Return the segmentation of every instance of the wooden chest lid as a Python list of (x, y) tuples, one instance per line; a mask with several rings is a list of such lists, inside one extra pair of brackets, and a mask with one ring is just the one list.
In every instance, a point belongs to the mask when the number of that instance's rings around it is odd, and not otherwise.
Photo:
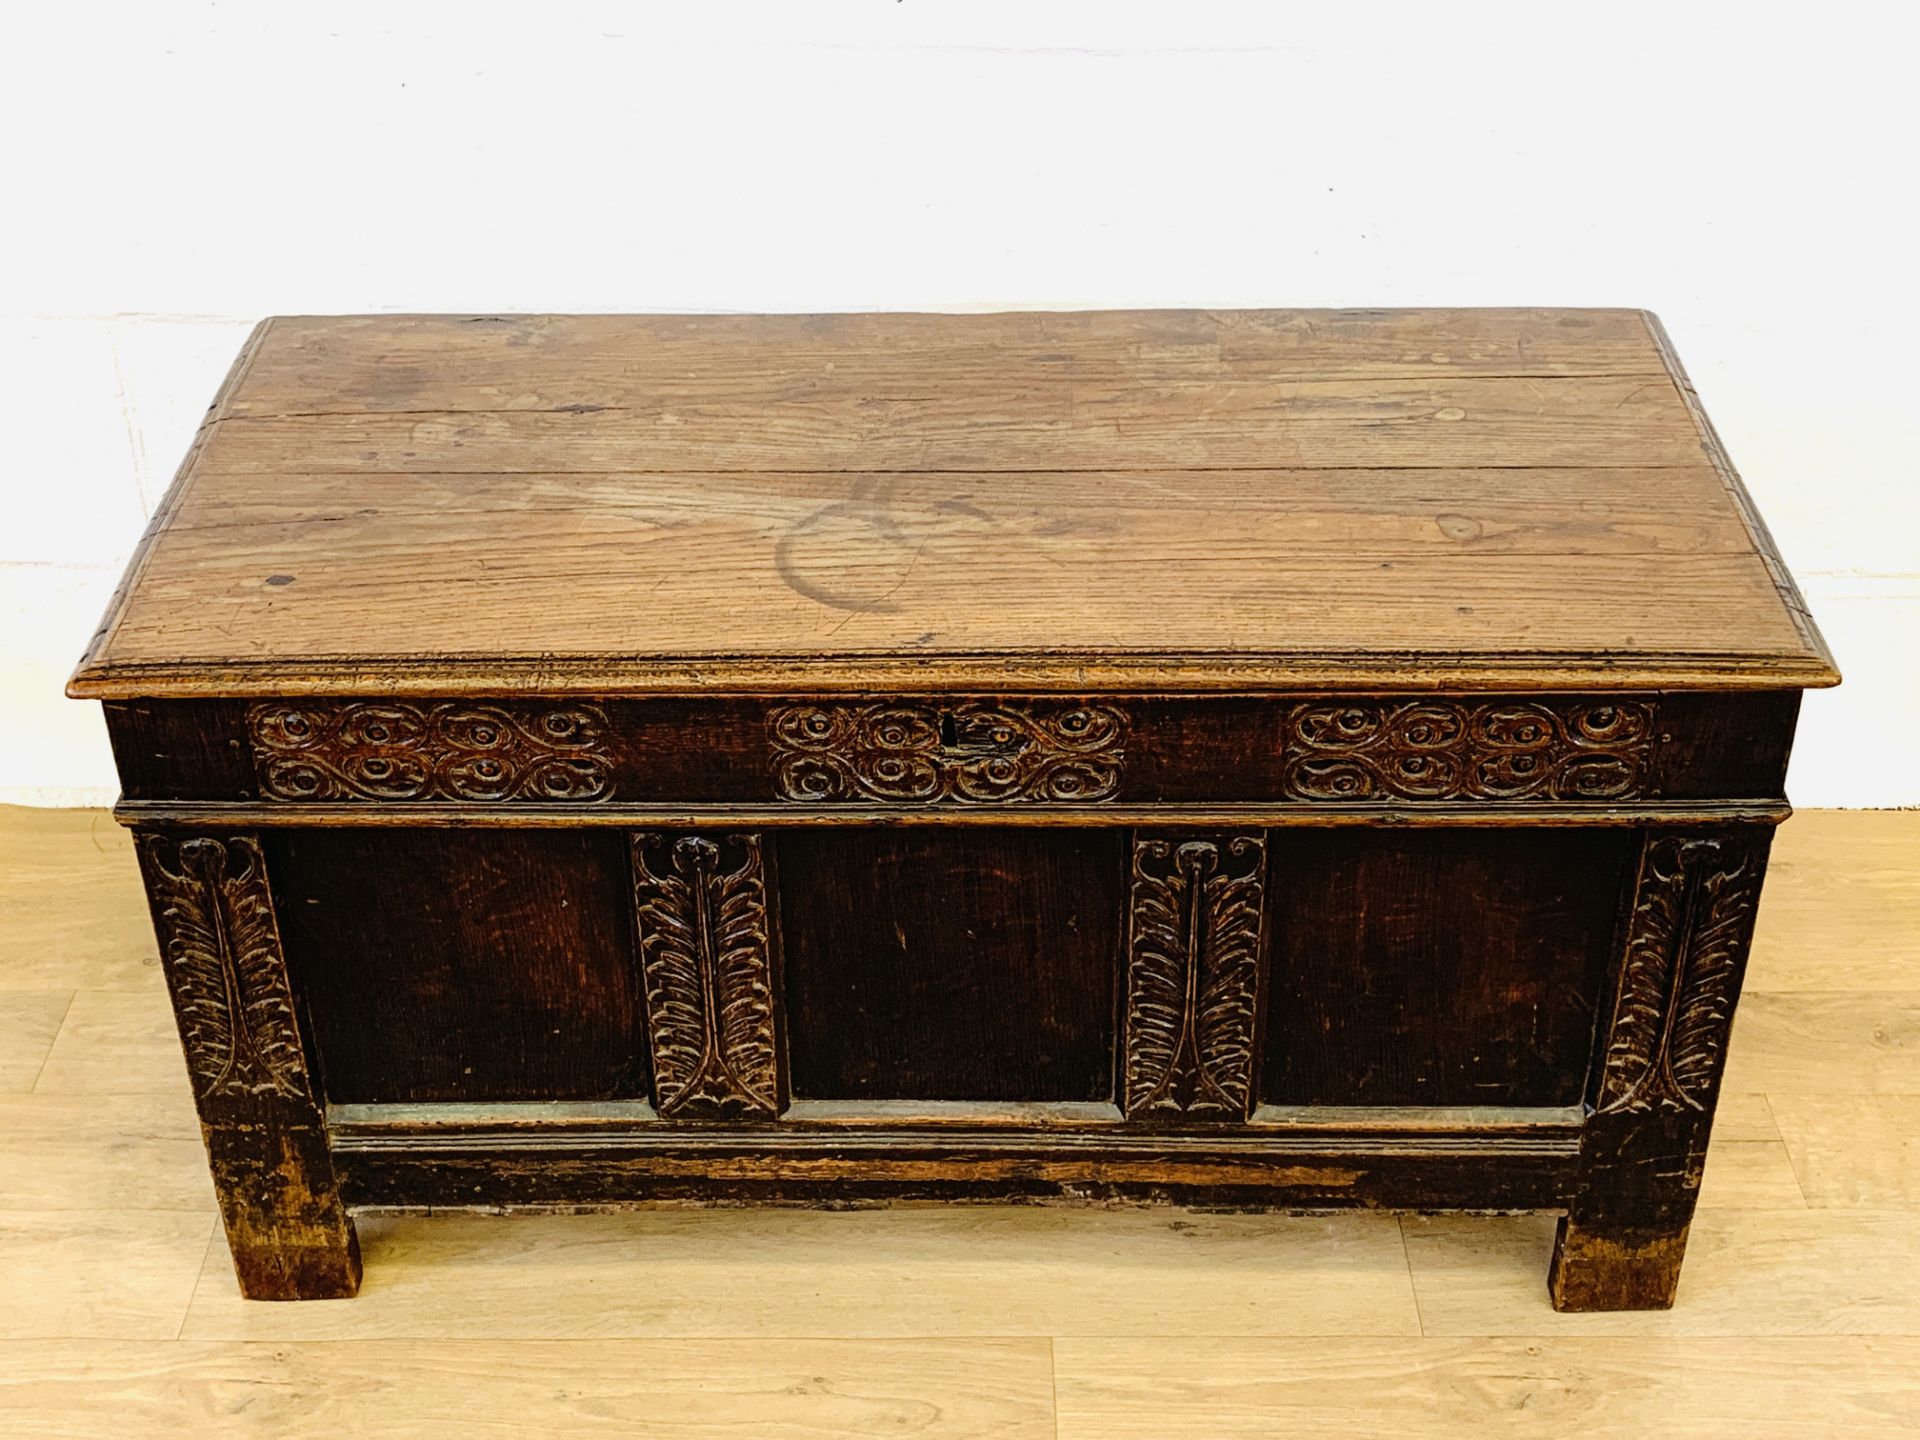
[(1436, 310), (786, 316), (302, 317), (267, 320), (248, 341), (69, 687), (73, 695), (951, 690), (1022, 691), (1821, 686), (1839, 675), (1656, 323), (1640, 311)]

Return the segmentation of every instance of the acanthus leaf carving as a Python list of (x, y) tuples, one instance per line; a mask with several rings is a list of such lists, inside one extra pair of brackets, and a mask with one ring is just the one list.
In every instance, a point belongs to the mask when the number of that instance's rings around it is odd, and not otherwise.
[(1601, 1112), (1707, 1111), (1721, 1071), (1760, 890), (1762, 858), (1754, 842), (1735, 838), (1662, 835), (1650, 837), (1643, 848), (1614, 1011), (1605, 1047), (1599, 1103)]
[(822, 803), (857, 801), (973, 804), (1107, 801), (1119, 793), (1126, 732), (1125, 713), (1111, 706), (1077, 703), (1055, 705), (958, 699), (948, 704), (905, 702), (788, 705), (775, 708), (768, 718), (775, 792), (781, 799)]
[(599, 706), (577, 702), (534, 705), (514, 703), (313, 700), (264, 702), (249, 709), (248, 728), (262, 798), (286, 801), (597, 801), (613, 795), (614, 765), (608, 720)]
[(1122, 1095), (1127, 1116), (1245, 1120), (1252, 1110), (1257, 1016), (1263, 958), (1266, 852), (1264, 836), (1246, 833), (1219, 840), (1136, 837), (1132, 847)]
[(138, 841), (190, 1074), (202, 1102), (258, 1097), (310, 1100), (312, 1095), (260, 844), (254, 836), (213, 837), (144, 833)]
[(767, 883), (761, 838), (754, 834), (705, 835), (646, 832), (631, 837), (636, 912), (657, 1106), (663, 1117), (774, 1118), (781, 1109)]

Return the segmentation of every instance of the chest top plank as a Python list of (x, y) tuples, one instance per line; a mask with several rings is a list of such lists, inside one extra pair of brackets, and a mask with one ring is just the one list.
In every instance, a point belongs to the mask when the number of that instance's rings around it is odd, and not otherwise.
[(267, 320), (246, 343), (69, 688), (75, 696), (944, 689), (1261, 691), (1285, 688), (1778, 688), (1835, 684), (1837, 672), (1653, 318), (1637, 311), (1432, 310), (793, 316), (298, 317)]

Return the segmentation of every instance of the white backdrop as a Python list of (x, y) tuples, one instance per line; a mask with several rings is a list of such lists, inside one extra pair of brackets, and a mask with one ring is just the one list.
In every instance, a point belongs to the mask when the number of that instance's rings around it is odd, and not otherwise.
[(154, 0), (127, 7), (61, 3), (10, 14), (0, 96), (6, 216), (0, 243), (0, 378), (8, 403), (0, 566), (0, 800), (98, 803), (115, 789), (97, 707), (61, 700), (59, 689), (234, 350), (261, 314), (383, 310), (784, 310), (1453, 304), (1634, 305), (1659, 310), (1848, 675), (1845, 688), (1808, 697), (1791, 786), (1800, 804), (1919, 805), (1920, 480), (1911, 64), (1917, 25), (1903, 6), (1823, 4), (1815, 15), (1741, 6), (1329, 6), (975, 3), (880, 0), (770, 5), (188, 4)]

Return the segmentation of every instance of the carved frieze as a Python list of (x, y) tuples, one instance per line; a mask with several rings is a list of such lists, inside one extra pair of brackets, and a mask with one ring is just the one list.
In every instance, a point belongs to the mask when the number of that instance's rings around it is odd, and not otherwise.
[(1260, 833), (1218, 838), (1169, 839), (1137, 836), (1132, 845), (1122, 1095), (1128, 1118), (1192, 1118), (1244, 1121), (1253, 1106), (1256, 1030), (1262, 967), (1266, 845)]
[(613, 794), (614, 768), (608, 719), (596, 705), (577, 703), (512, 704), (463, 702), (348, 701), (277, 701), (252, 706), (248, 716), (249, 735), (262, 798), (289, 801), (397, 801), (434, 799), (473, 801), (596, 801)]
[(1617, 996), (1605, 1047), (1599, 1108), (1604, 1112), (1708, 1110), (1722, 1066), (1761, 886), (1761, 857), (1755, 842), (1744, 838), (1655, 835), (1643, 847)]
[(781, 1108), (767, 876), (761, 838), (755, 834), (670, 834), (647, 832), (633, 835), (631, 845), (637, 923), (657, 1108), (667, 1118), (774, 1118)]
[(1650, 788), (1655, 724), (1654, 705), (1641, 701), (1512, 701), (1335, 699), (1297, 704), (1288, 711), (1283, 742), (1284, 790), (1290, 799), (1340, 801), (1397, 800), (1523, 800), (1583, 801), (1643, 797)]
[(1024, 703), (958, 700), (951, 703), (806, 704), (776, 707), (768, 717), (775, 791), (781, 799), (812, 802), (1005, 803), (1106, 801), (1119, 793), (1127, 722), (1121, 710), (1104, 705)]
[(311, 1092), (262, 852), (256, 837), (241, 835), (219, 838), (143, 832), (137, 842), (191, 1079), (202, 1103), (263, 1097), (310, 1100)]

